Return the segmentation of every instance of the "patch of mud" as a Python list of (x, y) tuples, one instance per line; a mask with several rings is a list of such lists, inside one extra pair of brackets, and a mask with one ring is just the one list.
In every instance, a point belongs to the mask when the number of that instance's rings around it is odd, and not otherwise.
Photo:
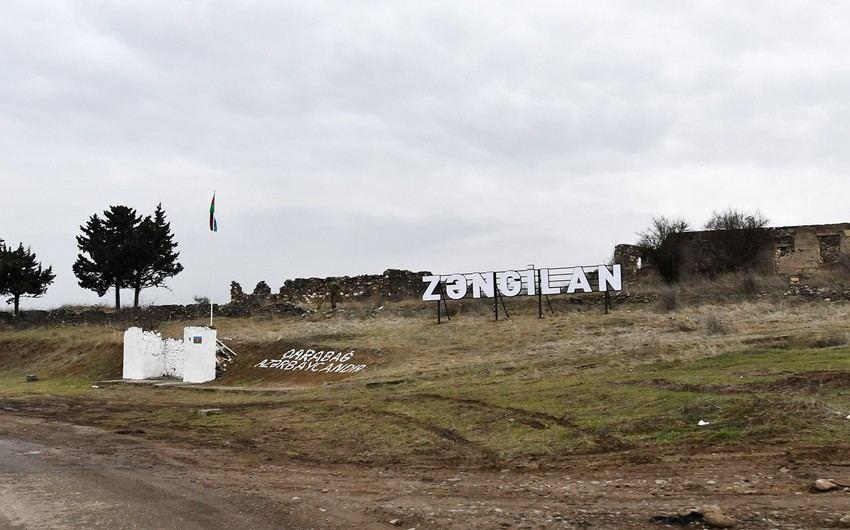
[(682, 392), (699, 393), (725, 394), (732, 393), (746, 393), (751, 386), (741, 387), (733, 385), (696, 384), (690, 383), (683, 383), (660, 378), (654, 378), (650, 380), (640, 381), (626, 381), (625, 384)]
[(822, 390), (845, 389), (850, 388), (850, 372), (844, 371), (811, 371), (792, 375), (778, 380), (769, 382), (755, 383), (747, 386), (758, 389), (756, 390), (773, 391), (790, 390), (808, 392), (818, 392)]
[(759, 381), (747, 383), (726, 385), (682, 383), (661, 378), (656, 378), (646, 381), (627, 381), (625, 384), (684, 392), (718, 394), (749, 394), (767, 392), (790, 391), (814, 393), (824, 390), (845, 389), (850, 387), (850, 372), (844, 371), (811, 371), (791, 375), (772, 381)]

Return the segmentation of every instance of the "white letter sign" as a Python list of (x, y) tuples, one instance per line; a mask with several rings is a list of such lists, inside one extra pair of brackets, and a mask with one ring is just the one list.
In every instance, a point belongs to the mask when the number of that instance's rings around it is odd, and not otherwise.
[(448, 297), (454, 300), (458, 300), (464, 298), (467, 293), (467, 285), (466, 276), (459, 274), (449, 275), (446, 284), (446, 290)]
[[(594, 281), (597, 292), (622, 291), (622, 272), (620, 264), (608, 265), (511, 270), (491, 272), (479, 272), (460, 274), (423, 276), (422, 280), (427, 286), (422, 296), (422, 301), (441, 301), (443, 297), (440, 286), (444, 285), (446, 296), (453, 300), (461, 300), (471, 293), (472, 298), (492, 298), (496, 296), (514, 297), (523, 294), (529, 296), (542, 295), (573, 294), (577, 292), (591, 293), (595, 290), (588, 278), (588, 273)], [(536, 285), (539, 279), (539, 293)]]
[(439, 284), (440, 278), (439, 276), (423, 276), (423, 282), (428, 283), (426, 290), (422, 298), (423, 301), (437, 301), (441, 299), (440, 293), (434, 293)]

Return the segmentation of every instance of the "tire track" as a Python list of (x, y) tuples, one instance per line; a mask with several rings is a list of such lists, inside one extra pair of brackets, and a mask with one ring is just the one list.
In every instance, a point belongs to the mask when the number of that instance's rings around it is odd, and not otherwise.
[(495, 464), (501, 460), (493, 451), (475, 442), (468, 439), (453, 429), (445, 428), (428, 422), (404, 413), (359, 406), (350, 406), (345, 409), (351, 411), (372, 416), (390, 417), (409, 427), (417, 428), (431, 433), (440, 438), (477, 453), (477, 456), (490, 464)]
[(559, 417), (545, 412), (533, 411), (515, 407), (497, 405), (483, 400), (468, 398), (452, 397), (434, 393), (426, 393), (413, 396), (409, 396), (402, 399), (412, 400), (423, 398), (451, 402), (474, 406), (486, 410), (512, 414), (521, 423), (532, 428), (539, 429), (548, 428), (547, 422), (574, 431), (579, 434), (591, 438), (597, 449), (606, 451), (627, 449), (632, 446), (607, 431), (592, 431), (582, 428), (566, 417)]

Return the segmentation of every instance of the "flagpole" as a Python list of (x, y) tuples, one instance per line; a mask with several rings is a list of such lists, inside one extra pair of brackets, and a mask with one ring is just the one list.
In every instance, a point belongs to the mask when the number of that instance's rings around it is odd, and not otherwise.
[[(216, 194), (214, 189), (210, 210), (210, 227), (211, 235), (217, 231), (217, 223), (214, 215), (215, 207), (215, 196)], [(213, 294), (214, 292), (214, 288), (212, 288), (209, 298), (210, 302), (210, 328), (214, 327), (213, 326), (214, 300)], [(211, 277), (211, 284), (214, 281)], [(211, 247), (215, 244), (213, 243)]]

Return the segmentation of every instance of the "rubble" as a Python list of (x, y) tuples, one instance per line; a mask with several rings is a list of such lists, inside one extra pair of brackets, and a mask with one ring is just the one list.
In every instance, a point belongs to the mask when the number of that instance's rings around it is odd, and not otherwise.
[(271, 295), (271, 289), (265, 281), (260, 281), (256, 285), (252, 295), (256, 297), (267, 297)]
[(727, 515), (716, 505), (707, 505), (702, 507), (701, 512), (704, 521), (709, 527), (716, 528), (730, 528), (736, 525), (736, 521), (734, 519)]
[(653, 517), (651, 521), (657, 523), (661, 523), (669, 525), (678, 525), (689, 526), (695, 523), (702, 522), (712, 528), (731, 528), (736, 525), (736, 521), (731, 517), (726, 514), (716, 505), (706, 505), (699, 507), (689, 507), (678, 510), (675, 516), (667, 516), (665, 515)]
[(827, 479), (818, 479), (813, 482), (812, 489), (817, 492), (825, 492), (833, 490), (839, 487), (834, 481)]

